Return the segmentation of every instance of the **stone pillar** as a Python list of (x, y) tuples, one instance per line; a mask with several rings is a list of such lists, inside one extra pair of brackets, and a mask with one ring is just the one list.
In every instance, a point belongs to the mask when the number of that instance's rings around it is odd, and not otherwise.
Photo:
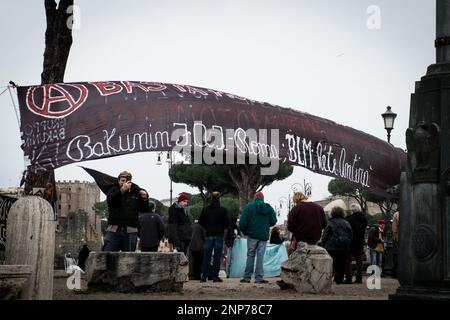
[(408, 299), (450, 299), (450, 145), (448, 141), (450, 132), (450, 0), (436, 0), (436, 63), (429, 66), (426, 74), (416, 85), (415, 92), (411, 97), (409, 127), (406, 132), (406, 141), (408, 152), (407, 170), (401, 177), (401, 187), (399, 242), (399, 275), (400, 287), (391, 298)]
[(33, 196), (27, 196), (17, 200), (12, 206), (9, 213), (7, 224), (6, 247), (5, 255), (6, 259), (5, 264), (10, 265), (30, 265), (32, 272), (28, 284), (22, 292), (21, 298), (28, 300), (51, 300), (53, 295), (53, 272), (54, 256), (55, 234), (55, 224), (53, 211), (51, 205), (45, 200), (39, 197)]
[(110, 291), (129, 292), (152, 291), (182, 291), (184, 282), (188, 281), (188, 261), (183, 253), (141, 252), (90, 252), (89, 256), (86, 262), (86, 269), (88, 285), (88, 289), (92, 291)]
[(281, 289), (291, 288), (302, 293), (331, 293), (333, 268), (333, 261), (331, 257), (325, 249), (319, 246), (314, 245), (310, 245), (300, 242), (298, 248), (290, 255), (288, 260), (281, 265), (281, 281), (277, 282)]

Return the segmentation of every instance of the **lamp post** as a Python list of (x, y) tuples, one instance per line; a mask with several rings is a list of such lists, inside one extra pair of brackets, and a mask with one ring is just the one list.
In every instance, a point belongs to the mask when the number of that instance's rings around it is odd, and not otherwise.
[[(284, 200), (285, 201), (287, 206), (288, 204), (288, 199), (285, 197), (283, 196), (279, 198), (278, 201), (280, 205), (280, 207), (278, 207), (282, 209), (283, 208), (282, 204)], [(289, 211), (289, 208), (288, 209)]]
[[(167, 153), (166, 162), (169, 166), (169, 172), (172, 167), (173, 162), (172, 151), (168, 151)], [(169, 173), (169, 175), (170, 181), (170, 205), (172, 204), (173, 188), (173, 183)], [(159, 165), (163, 165), (162, 164), (161, 158), (162, 152), (159, 152), (156, 154), (158, 154), (157, 163), (155, 164)]]
[(287, 198), (283, 196), (278, 199), (279, 205), (279, 209), (281, 214), (281, 209), (283, 209), (283, 202), (285, 202), (285, 206), (287, 207), (287, 212), (286, 217), (289, 212), (290, 208), (289, 207), (289, 203), (288, 198)]
[(304, 193), (307, 197), (311, 196), (312, 192), (312, 184), (308, 182), (306, 182), (306, 179), (304, 179), (303, 184), (302, 186), (300, 183), (294, 183), (291, 187), (293, 193), (300, 191)]
[[(304, 179), (303, 184), (302, 186), (300, 183), (295, 183), (291, 185), (291, 189), (293, 193), (301, 191), (302, 192), (308, 197), (310, 197), (312, 193), (312, 184), (308, 182), (306, 182), (306, 179)], [(292, 197), (289, 197), (289, 209), (291, 209), (291, 201)], [(296, 205), (293, 202), (292, 206)]]
[(170, 187), (170, 206), (172, 203), (172, 199), (173, 191), (172, 184), (172, 180), (170, 176), (170, 171), (172, 167), (173, 163), (172, 151), (168, 151), (167, 154), (166, 162), (169, 164), (169, 169)]
[(391, 137), (390, 133), (393, 129), (394, 127), (394, 123), (395, 119), (397, 116), (397, 114), (391, 111), (391, 107), (389, 106), (387, 106), (387, 111), (382, 114), (381, 115), (383, 119), (385, 128), (387, 132), (387, 139), (389, 144), (390, 142), (390, 137)]
[[(383, 271), (386, 274), (393, 275), (393, 254), (392, 231), (392, 204), (393, 204), (391, 200), (387, 200), (387, 207), (385, 217), (384, 237), (385, 247), (385, 261)], [(386, 111), (381, 115), (383, 119), (385, 128), (387, 132), (387, 139), (390, 144), (390, 133), (392, 129), (393, 131), (395, 118), (397, 117), (397, 114), (391, 111), (391, 107), (389, 105)]]

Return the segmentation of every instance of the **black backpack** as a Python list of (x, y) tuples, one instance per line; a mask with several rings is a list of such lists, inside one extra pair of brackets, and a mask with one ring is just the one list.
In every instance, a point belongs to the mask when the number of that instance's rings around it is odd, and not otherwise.
[(337, 223), (335, 223), (334, 228), (332, 228), (333, 235), (331, 240), (336, 248), (348, 250), (350, 247), (351, 243), (351, 239), (349, 236), (347, 228), (345, 224)]

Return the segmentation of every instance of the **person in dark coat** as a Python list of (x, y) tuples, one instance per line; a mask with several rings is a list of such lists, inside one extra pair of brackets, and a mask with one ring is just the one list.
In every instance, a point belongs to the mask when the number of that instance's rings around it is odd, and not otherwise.
[(159, 247), (160, 241), (163, 239), (165, 231), (165, 227), (161, 217), (155, 212), (155, 203), (149, 201), (148, 205), (147, 210), (139, 216), (139, 234), (141, 250), (143, 252), (157, 252)]
[(192, 236), (189, 248), (190, 257), (189, 262), (191, 267), (192, 273), (191, 275), (193, 280), (200, 280), (202, 271), (202, 265), (204, 250), (204, 245), (206, 237), (205, 231), (203, 227), (199, 224), (197, 220), (193, 223), (193, 229)]
[(227, 256), (226, 272), (227, 278), (229, 278), (231, 269), (231, 267), (233, 260), (233, 253), (232, 249), (236, 238), (240, 237), (240, 232), (239, 228), (237, 224), (237, 218), (231, 218), (231, 223), (229, 227), (225, 229), (224, 236), (224, 243), (227, 249), (227, 251), (226, 258)]
[(362, 213), (361, 208), (358, 204), (355, 203), (350, 206), (352, 213), (347, 219), (347, 220), (352, 228), (353, 233), (353, 237), (352, 242), (350, 248), (350, 253), (348, 256), (346, 267), (345, 278), (344, 283), (348, 284), (352, 284), (352, 257), (355, 259), (357, 268), (356, 273), (356, 279), (354, 283), (362, 283), (362, 257), (364, 253), (365, 239), (365, 233), (368, 222), (364, 214)]
[(345, 219), (345, 211), (340, 207), (333, 207), (331, 213), (331, 218), (329, 219), (321, 240), (322, 244), (333, 259), (333, 263), (334, 281), (338, 284), (342, 284), (344, 279), (344, 275), (347, 258), (349, 252), (353, 234), (351, 226)]
[(283, 241), (280, 236), (280, 229), (276, 226), (274, 226), (271, 231), (270, 241), (270, 244), (282, 244), (283, 242)]
[[(205, 229), (206, 237), (204, 248), (204, 252), (203, 261), (201, 282), (206, 282), (207, 278), (211, 279), (214, 282), (220, 282), (224, 281), (219, 277), (220, 266), (222, 261), (222, 253), (224, 238), (224, 230), (230, 226), (230, 219), (226, 208), (220, 206), (220, 192), (213, 192), (211, 202), (208, 206), (203, 208), (199, 219), (199, 224)], [(212, 270), (210, 270), (210, 262), (213, 254), (213, 263)]]
[(168, 230), (169, 236), (169, 241), (173, 246), (174, 249), (187, 255), (189, 245), (191, 240), (192, 234), (192, 220), (186, 208), (188, 205), (190, 198), (185, 194), (180, 194), (176, 202), (175, 201), (169, 209), (169, 215), (168, 222), (169, 226)]
[(240, 236), (240, 232), (239, 228), (237, 224), (237, 218), (231, 218), (231, 222), (228, 228), (225, 229), (224, 236), (224, 242), (227, 248), (232, 248), (234, 241), (236, 238), (236, 237)]
[(107, 194), (108, 214), (108, 226), (105, 234), (103, 251), (129, 251), (134, 252), (136, 248), (138, 228), (138, 218), (139, 212), (143, 212), (144, 208), (148, 200), (148, 195), (146, 191), (135, 184), (131, 182), (132, 177), (131, 173), (124, 171), (119, 174), (117, 184), (111, 187)]
[(321, 239), (322, 231), (326, 226), (326, 217), (323, 208), (319, 205), (313, 202), (308, 201), (308, 197), (301, 192), (295, 192), (293, 198), (294, 203), (296, 204), (291, 210), (288, 215), (288, 230), (292, 233), (295, 238), (296, 242), (305, 242), (314, 245)]
[(85, 263), (89, 255), (90, 251), (87, 244), (84, 244), (81, 249), (78, 255), (78, 265), (84, 272), (85, 270)]

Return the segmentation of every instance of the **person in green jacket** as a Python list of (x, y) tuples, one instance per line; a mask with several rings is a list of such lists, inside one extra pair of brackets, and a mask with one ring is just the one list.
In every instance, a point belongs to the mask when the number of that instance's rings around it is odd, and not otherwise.
[[(243, 210), (240, 218), (239, 227), (243, 234), (247, 236), (247, 258), (244, 276), (241, 280), (242, 283), (249, 283), (253, 272), (255, 272), (255, 283), (267, 283), (268, 281), (264, 280), (263, 262), (267, 241), (269, 238), (269, 230), (271, 226), (275, 225), (277, 221), (275, 211), (269, 204), (264, 202), (264, 196), (262, 192), (257, 192), (254, 196), (254, 200), (246, 205)], [(255, 256), (256, 254), (256, 270), (254, 271), (254, 266)]]

